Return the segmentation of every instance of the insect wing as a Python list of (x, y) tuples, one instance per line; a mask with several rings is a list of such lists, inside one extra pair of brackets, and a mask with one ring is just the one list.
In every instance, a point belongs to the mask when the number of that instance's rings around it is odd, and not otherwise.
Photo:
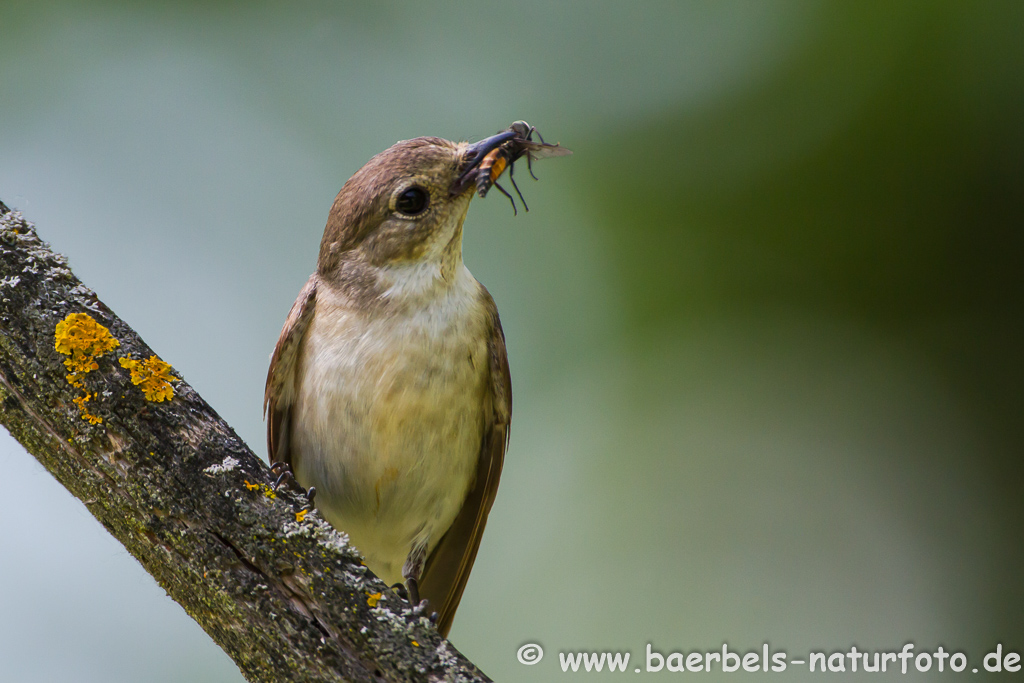
[(520, 147), (518, 157), (527, 154), (532, 160), (556, 157), (571, 155), (572, 151), (557, 144), (548, 144), (522, 140), (516, 140), (512, 143)]

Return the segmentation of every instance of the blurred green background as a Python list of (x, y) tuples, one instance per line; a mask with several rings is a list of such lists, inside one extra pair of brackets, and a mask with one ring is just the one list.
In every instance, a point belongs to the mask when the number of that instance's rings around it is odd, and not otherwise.
[[(795, 658), (812, 650), (899, 649), (904, 643), (966, 651), (973, 666), (995, 645), (1024, 650), (1024, 466), (1024, 229), (1024, 4), (1017, 2), (594, 2), (420, 3), (38, 2), (1, 0), (0, 199), (23, 212), (87, 283), (195, 386), (259, 453), (264, 454), (260, 399), (269, 355), (291, 302), (313, 267), (327, 212), (341, 184), (374, 153), (413, 135), (477, 140), (523, 117), (576, 155), (535, 165), (540, 182), (520, 181), (532, 211), (515, 216), (499, 193), (473, 203), (465, 233), (465, 262), (497, 299), (508, 340), (517, 407), (502, 486), (452, 636), (454, 644), (497, 681), (560, 680), (559, 650), (631, 650), (636, 663), (648, 642), (661, 652), (770, 646)], [(93, 518), (9, 437), (0, 437), (0, 681), (239, 681), (238, 670)], [(528, 641), (544, 645), (546, 659), (529, 669), (516, 661), (516, 650)]]

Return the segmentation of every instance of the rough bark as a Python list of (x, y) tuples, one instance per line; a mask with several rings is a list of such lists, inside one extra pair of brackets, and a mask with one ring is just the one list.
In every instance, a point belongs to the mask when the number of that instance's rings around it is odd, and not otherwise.
[[(154, 354), (141, 338), (72, 274), (64, 257), (54, 254), (22, 216), (0, 203), (0, 421), (122, 544), (237, 664), (249, 681), (484, 681), (489, 680), (367, 569), (346, 539), (313, 511), (299, 520), (307, 500), (291, 490), (272, 491), (273, 475), (211, 407), (184, 380), (175, 384), (173, 400), (158, 403), (147, 400), (116, 360), (123, 355), (142, 360)], [(103, 422), (94, 425), (85, 420), (73, 400), (83, 393), (69, 384), (63, 356), (55, 350), (55, 326), (70, 313), (87, 313), (111, 331), (121, 347), (97, 360), (99, 368), (85, 375), (85, 389), (95, 394), (87, 408)]]

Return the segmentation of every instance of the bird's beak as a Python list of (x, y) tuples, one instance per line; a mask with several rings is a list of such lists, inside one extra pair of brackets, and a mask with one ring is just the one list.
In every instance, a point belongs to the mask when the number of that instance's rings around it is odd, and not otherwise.
[(450, 189), (450, 196), (455, 197), (460, 195), (475, 184), (475, 170), (484, 157), (490, 152), (516, 137), (517, 133), (512, 130), (506, 130), (479, 141), (467, 147), (464, 153), (460, 173)]

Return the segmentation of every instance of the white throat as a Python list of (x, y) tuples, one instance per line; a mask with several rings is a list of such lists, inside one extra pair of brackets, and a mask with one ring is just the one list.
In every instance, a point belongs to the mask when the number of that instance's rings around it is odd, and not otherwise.
[(426, 246), (425, 252), (415, 261), (393, 263), (377, 267), (383, 289), (382, 297), (398, 304), (422, 305), (446, 295), (453, 290), (466, 285), (466, 279), (475, 282), (462, 260), (462, 227), (466, 212), (462, 211), (453, 218)]

